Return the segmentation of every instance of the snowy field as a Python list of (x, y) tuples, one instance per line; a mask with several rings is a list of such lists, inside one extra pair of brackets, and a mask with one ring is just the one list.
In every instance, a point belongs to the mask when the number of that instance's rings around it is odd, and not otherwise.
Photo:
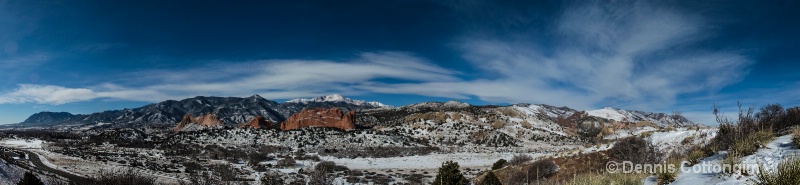
[[(359, 158), (353, 159), (345, 158), (321, 157), (322, 160), (331, 161), (335, 162), (337, 164), (346, 166), (352, 169), (437, 169), (446, 161), (453, 161), (458, 163), (463, 168), (476, 168), (489, 167), (499, 159), (504, 159), (508, 160), (512, 158), (515, 153), (457, 153), (453, 153), (449, 154), (433, 154), (422, 156), (412, 156), (381, 158)], [(545, 156), (541, 154), (527, 154), (535, 158)]]
[(4, 140), (0, 140), (0, 146), (10, 147), (15, 148), (20, 148), (37, 149), (41, 149), (41, 148), (43, 141), (41, 140), (36, 139), (32, 140), (18, 139), (2, 139)]
[(698, 130), (687, 128), (679, 128), (675, 130), (668, 132), (653, 132), (651, 136), (648, 137), (649, 140), (662, 151), (668, 151), (678, 149), (685, 149), (693, 145), (704, 144), (706, 143), (716, 136), (718, 129), (714, 128), (696, 129)]

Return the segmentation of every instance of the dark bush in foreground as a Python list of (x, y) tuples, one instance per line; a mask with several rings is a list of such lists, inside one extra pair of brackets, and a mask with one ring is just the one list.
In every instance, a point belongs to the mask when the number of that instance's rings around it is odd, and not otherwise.
[(505, 166), (507, 162), (505, 159), (501, 159), (499, 160), (493, 164), (492, 168), (490, 169), (495, 170), (496, 170), (501, 168)]
[(23, 178), (16, 184), (19, 185), (44, 185), (44, 183), (34, 174), (30, 172), (25, 172)]
[(552, 176), (557, 172), (559, 167), (558, 166), (553, 159), (543, 159), (543, 160), (539, 160), (534, 162), (529, 166), (527, 168), (528, 177), (532, 177), (536, 179), (539, 179), (548, 178)]
[(322, 171), (326, 173), (329, 173), (334, 172), (335, 166), (336, 166), (334, 162), (330, 161), (323, 161), (319, 163), (314, 167), (315, 172), (316, 171)]
[(511, 165), (517, 166), (518, 165), (524, 164), (524, 163), (532, 160), (532, 157), (528, 156), (530, 155), (521, 154), (517, 154), (519, 155), (514, 155), (510, 161), (507, 162)]
[(521, 168), (517, 168), (511, 172), (507, 180), (507, 184), (531, 184), (539, 180), (543, 180), (552, 176), (555, 175), (559, 168), (555, 161), (551, 159), (542, 159), (534, 162)]
[(488, 173), (479, 184), (480, 185), (502, 185), (499, 179), (493, 172), (489, 171)]
[(610, 149), (611, 155), (616, 159), (622, 161), (629, 161), (635, 164), (655, 164), (661, 161), (662, 154), (656, 149), (654, 145), (648, 141), (639, 137), (631, 136), (620, 140)]

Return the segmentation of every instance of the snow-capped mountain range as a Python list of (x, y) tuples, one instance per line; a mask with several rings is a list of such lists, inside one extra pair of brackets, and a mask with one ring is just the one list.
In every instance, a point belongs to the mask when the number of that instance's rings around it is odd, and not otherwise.
[[(78, 114), (47, 112), (41, 112), (33, 115), (16, 126), (44, 126), (51, 125), (78, 124), (83, 125), (105, 123), (122, 127), (131, 125), (176, 124), (186, 114), (197, 116), (205, 114), (215, 114), (227, 125), (233, 125), (247, 122), (257, 116), (263, 116), (274, 123), (283, 122), (293, 114), (308, 108), (339, 108), (345, 111), (355, 110), (360, 112), (357, 124), (368, 125), (380, 125), (390, 122), (394, 125), (400, 124), (419, 113), (442, 111), (458, 111), (467, 116), (476, 118), (480, 117), (481, 112), (505, 112), (503, 116), (508, 117), (508, 121), (536, 118), (530, 122), (541, 122), (541, 125), (554, 124), (566, 120), (574, 122), (584, 121), (588, 118), (599, 118), (608, 122), (633, 122), (648, 121), (660, 126), (690, 126), (696, 124), (681, 116), (675, 116), (662, 113), (656, 113), (608, 108), (586, 111), (575, 110), (570, 108), (539, 104), (518, 104), (507, 106), (477, 106), (458, 101), (438, 102), (425, 102), (399, 107), (392, 107), (379, 102), (371, 102), (350, 99), (338, 94), (324, 96), (307, 99), (294, 99), (281, 103), (266, 99), (258, 95), (243, 98), (235, 97), (207, 97), (199, 96), (178, 101), (174, 100), (169, 100), (131, 109), (113, 110), (89, 114)], [(510, 113), (504, 109), (510, 109), (517, 113)]]

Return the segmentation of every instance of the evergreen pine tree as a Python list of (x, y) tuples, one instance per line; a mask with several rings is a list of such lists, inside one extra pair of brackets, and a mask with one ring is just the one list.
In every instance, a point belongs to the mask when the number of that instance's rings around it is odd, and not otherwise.
[(489, 171), (488, 173), (483, 179), (481, 183), (481, 185), (502, 185), (500, 181), (493, 172)]
[(37, 177), (32, 173), (30, 172), (25, 172), (23, 178), (16, 184), (19, 185), (44, 185), (44, 183)]
[(464, 185), (470, 183), (461, 173), (459, 169), (461, 167), (455, 162), (451, 161), (447, 161), (439, 168), (438, 173), (432, 185)]

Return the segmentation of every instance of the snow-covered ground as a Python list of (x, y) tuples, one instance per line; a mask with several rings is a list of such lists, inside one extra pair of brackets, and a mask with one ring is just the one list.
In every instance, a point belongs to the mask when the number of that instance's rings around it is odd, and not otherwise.
[(648, 138), (653, 144), (663, 151), (668, 151), (680, 149), (686, 149), (694, 145), (700, 144), (704, 144), (708, 142), (717, 135), (717, 129), (715, 128), (694, 129), (690, 128), (677, 128), (676, 130), (668, 132), (653, 132)]
[(3, 160), (0, 160), (0, 185), (13, 185), (17, 183), (22, 177), (25, 170), (25, 169), (19, 167), (15, 165), (11, 165), (7, 163)]
[(616, 110), (612, 108), (608, 107), (606, 107), (606, 108), (594, 110), (586, 111), (587, 114), (598, 117), (605, 118), (618, 121), (629, 121), (626, 116), (621, 114)]
[[(757, 180), (754, 174), (758, 173), (758, 166), (764, 166), (765, 169), (773, 169), (777, 167), (780, 162), (789, 157), (796, 155), (800, 152), (791, 142), (792, 135), (785, 135), (775, 139), (764, 148), (760, 149), (754, 154), (742, 158), (741, 167), (745, 168), (747, 174), (736, 173), (732, 175), (721, 174), (720, 165), (726, 156), (727, 152), (721, 152), (713, 156), (704, 159), (696, 165), (682, 169), (682, 173), (680, 173), (672, 184), (681, 185), (685, 184), (689, 185), (700, 184), (753, 184), (753, 180)], [(698, 172), (694, 169), (706, 169)]]
[(604, 137), (606, 139), (619, 139), (627, 137), (636, 135), (636, 136), (640, 135), (645, 132), (655, 131), (659, 130), (657, 128), (646, 126), (648, 127), (641, 127), (632, 129), (628, 129), (618, 130)]
[[(504, 159), (508, 160), (512, 158), (515, 153), (451, 153), (449, 154), (433, 154), (422, 156), (412, 156), (381, 158), (359, 158), (353, 159), (345, 158), (321, 157), (322, 160), (335, 162), (337, 164), (346, 166), (352, 169), (436, 169), (440, 167), (444, 161), (453, 161), (458, 163), (463, 168), (474, 168), (489, 167), (499, 159)], [(542, 154), (527, 154), (532, 157), (537, 158), (543, 156)]]
[(0, 140), (0, 145), (8, 147), (19, 148), (42, 149), (41, 148), (41, 146), (43, 142), (42, 140), (34, 139), (5, 139), (1, 141)]

